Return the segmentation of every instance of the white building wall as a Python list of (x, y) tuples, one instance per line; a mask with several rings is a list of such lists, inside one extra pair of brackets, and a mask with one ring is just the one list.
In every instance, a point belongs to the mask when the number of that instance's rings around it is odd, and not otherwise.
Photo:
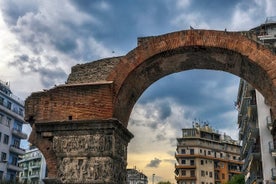
[(275, 166), (275, 159), (272, 157), (270, 152), (269, 151), (269, 141), (273, 141), (273, 138), (270, 131), (267, 127), (266, 120), (267, 117), (270, 116), (270, 108), (265, 104), (265, 100), (263, 96), (256, 90), (257, 109), (258, 115), (259, 132), (260, 134), (261, 148), (262, 162), (263, 174), (264, 184), (267, 181), (271, 180), (271, 174), (272, 176), (271, 169), (272, 168), (276, 167)]

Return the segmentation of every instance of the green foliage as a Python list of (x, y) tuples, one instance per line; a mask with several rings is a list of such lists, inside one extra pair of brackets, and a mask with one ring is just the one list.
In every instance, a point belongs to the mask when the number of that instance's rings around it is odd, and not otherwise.
[(168, 182), (162, 181), (161, 181), (156, 184), (173, 184), (171, 182), (167, 181)]
[(245, 182), (244, 175), (240, 174), (238, 175), (234, 175), (231, 179), (231, 180), (226, 183), (228, 184), (245, 184)]

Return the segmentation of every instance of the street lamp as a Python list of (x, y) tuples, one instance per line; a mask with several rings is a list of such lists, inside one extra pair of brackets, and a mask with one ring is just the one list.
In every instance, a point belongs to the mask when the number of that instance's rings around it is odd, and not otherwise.
[(152, 174), (152, 184), (154, 184), (154, 180), (155, 174)]

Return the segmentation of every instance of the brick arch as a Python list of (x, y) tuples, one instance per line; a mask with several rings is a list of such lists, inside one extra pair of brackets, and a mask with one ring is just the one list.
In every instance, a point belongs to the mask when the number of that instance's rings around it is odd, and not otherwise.
[(252, 40), (248, 34), (244, 32), (228, 32), (218, 31), (196, 30), (190, 30), (171, 33), (159, 36), (142, 38), (138, 39), (138, 46), (121, 59), (114, 69), (109, 74), (107, 79), (114, 82), (114, 90), (115, 96), (113, 102), (113, 117), (121, 121), (126, 126), (132, 109), (137, 100), (147, 87), (157, 80), (171, 73), (193, 69), (206, 69), (219, 70), (231, 73), (246, 80), (263, 94), (271, 106), (274, 117), (276, 117), (276, 56), (263, 46)]

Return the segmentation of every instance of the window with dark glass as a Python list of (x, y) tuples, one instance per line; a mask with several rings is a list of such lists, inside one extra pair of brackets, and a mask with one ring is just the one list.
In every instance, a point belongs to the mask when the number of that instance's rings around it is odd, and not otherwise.
[(0, 123), (3, 123), (4, 116), (1, 114), (0, 115)]
[(4, 133), (4, 138), (3, 142), (4, 144), (8, 144), (9, 142), (9, 136), (5, 134)]
[(191, 177), (195, 177), (195, 172), (196, 171), (192, 170), (191, 169), (190, 174)]
[(181, 171), (181, 175), (184, 176), (186, 176), (186, 170), (182, 169)]
[(4, 152), (2, 152), (1, 155), (1, 161), (6, 161), (7, 159), (7, 154)]
[(193, 155), (194, 155), (194, 149), (190, 149), (190, 154)]
[(0, 97), (0, 105), (3, 105), (4, 103), (4, 98)]
[(7, 108), (11, 110), (12, 103), (8, 101), (7, 106)]

